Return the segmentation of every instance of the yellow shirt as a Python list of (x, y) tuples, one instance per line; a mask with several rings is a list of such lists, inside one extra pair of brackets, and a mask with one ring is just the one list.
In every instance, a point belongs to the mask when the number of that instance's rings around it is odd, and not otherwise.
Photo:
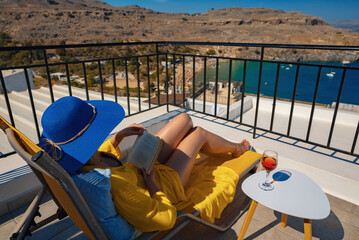
[[(177, 172), (170, 168), (157, 162), (152, 170), (155, 171), (155, 182), (161, 190), (151, 197), (145, 185), (143, 178), (138, 172), (138, 168), (131, 163), (127, 163), (122, 166), (111, 168), (112, 174), (110, 179), (111, 183), (111, 194), (117, 211), (130, 223), (136, 227), (139, 231), (146, 232), (171, 229), (176, 221), (176, 211), (188, 208), (200, 210), (201, 218), (213, 223), (215, 218), (219, 218), (221, 213), (228, 203), (232, 201), (235, 194), (236, 186), (239, 178), (237, 173), (230, 168), (218, 166), (204, 167), (194, 167), (188, 184), (185, 190), (182, 185)], [(113, 146), (109, 139), (100, 146), (99, 151), (109, 153), (115, 156), (119, 159), (121, 156), (121, 152), (119, 148)], [(89, 172), (93, 167), (84, 166), (82, 169)]]

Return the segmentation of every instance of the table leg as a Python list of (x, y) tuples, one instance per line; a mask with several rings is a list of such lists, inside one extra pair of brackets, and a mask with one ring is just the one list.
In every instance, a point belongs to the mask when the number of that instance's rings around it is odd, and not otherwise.
[(252, 218), (256, 208), (258, 204), (259, 203), (253, 200), (252, 200), (251, 204), (245, 219), (241, 229), (240, 233), (238, 237), (238, 240), (243, 240), (244, 236), (246, 232), (250, 222)]
[(287, 225), (287, 219), (288, 215), (283, 213), (282, 216), (281, 221), (281, 225), (284, 229)]
[(309, 219), (304, 219), (304, 230), (305, 240), (311, 240), (312, 238), (312, 231), (311, 220)]

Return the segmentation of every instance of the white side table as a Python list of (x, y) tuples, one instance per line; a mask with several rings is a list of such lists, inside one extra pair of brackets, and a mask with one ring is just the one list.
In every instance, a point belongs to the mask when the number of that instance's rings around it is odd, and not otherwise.
[(270, 175), (273, 179), (274, 189), (271, 191), (265, 191), (257, 185), (265, 180), (266, 171), (259, 172), (249, 177), (243, 182), (242, 187), (243, 192), (252, 199), (252, 201), (240, 233), (238, 239), (243, 239), (258, 203), (274, 210), (282, 213), (282, 218), (281, 223), (282, 227), (286, 227), (287, 215), (291, 215), (304, 219), (304, 229), (305, 239), (312, 239), (312, 233), (311, 220), (317, 220), (326, 218), (330, 212), (330, 207), (328, 199), (320, 187), (306, 175), (291, 169), (275, 169)]

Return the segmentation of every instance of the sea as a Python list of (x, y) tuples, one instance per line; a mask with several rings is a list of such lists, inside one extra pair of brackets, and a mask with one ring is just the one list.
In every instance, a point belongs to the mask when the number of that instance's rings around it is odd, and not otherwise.
[[(323, 65), (319, 85), (316, 101), (317, 104), (331, 105), (333, 102), (337, 102), (340, 85), (343, 73), (343, 68), (335, 68), (335, 66), (351, 67), (355, 67), (359, 68), (359, 62), (353, 62), (348, 64), (344, 64), (339, 62), (308, 62), (308, 64), (318, 64)], [(313, 102), (319, 67), (301, 65), (299, 73), (297, 87), (295, 94), (295, 100), (305, 102)], [(277, 97), (281, 99), (292, 99), (296, 76), (297, 65), (293, 64), (281, 64), (278, 83)], [(348, 69), (346, 75), (340, 100), (340, 103), (359, 105), (359, 69)], [(261, 83), (261, 96), (273, 97), (275, 92), (275, 88), (277, 67), (277, 63), (263, 63)], [(259, 76), (260, 62), (248, 61), (247, 64), (245, 80), (245, 93), (253, 94), (257, 94)], [(233, 60), (232, 65), (232, 74), (231, 81), (234, 82), (238, 81), (243, 82), (244, 61)], [(219, 62), (218, 80), (227, 82), (229, 78), (229, 62)], [(207, 81), (215, 81), (216, 75), (216, 64), (208, 66), (206, 71)], [(204, 72), (203, 70), (196, 75), (196, 83), (203, 82)], [(241, 91), (240, 86), (236, 91)]]

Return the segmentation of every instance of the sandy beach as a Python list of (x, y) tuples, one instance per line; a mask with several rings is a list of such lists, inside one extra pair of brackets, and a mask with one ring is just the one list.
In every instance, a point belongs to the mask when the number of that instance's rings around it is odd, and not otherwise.
[[(124, 79), (116, 79), (116, 87), (121, 88), (125, 87), (126, 85), (126, 80)], [(133, 88), (138, 87), (137, 82), (136, 80), (128, 80), (129, 86), (131, 88)], [(112, 79), (109, 80), (108, 79), (105, 85), (108, 87), (113, 87), (114, 85), (114, 83)]]

